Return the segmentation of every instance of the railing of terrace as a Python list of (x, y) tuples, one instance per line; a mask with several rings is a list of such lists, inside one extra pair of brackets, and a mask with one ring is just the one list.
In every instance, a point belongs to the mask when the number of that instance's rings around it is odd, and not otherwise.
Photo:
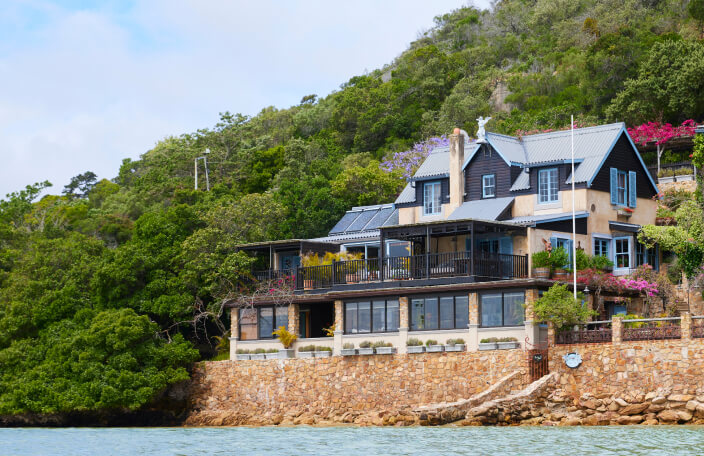
[(555, 338), (555, 343), (559, 345), (571, 344), (594, 343), (603, 343), (612, 342), (613, 333), (611, 326), (611, 320), (605, 321), (597, 321), (578, 324), (573, 329), (556, 333)]
[(622, 341), (662, 340), (667, 339), (680, 339), (682, 334), (680, 323), (682, 317), (672, 317), (668, 318), (648, 319), (637, 319), (623, 320), (622, 337)]
[(503, 280), (528, 276), (528, 255), (497, 254), (477, 252), (474, 261), (474, 268), (472, 268), (471, 252), (461, 251), (459, 252), (437, 253), (404, 257), (385, 257), (383, 264), (383, 272), (380, 267), (380, 260), (376, 258), (336, 262), (330, 265), (314, 266), (299, 268), (295, 275), (297, 289), (310, 289), (329, 288), (333, 285), (372, 282), (383, 280), (414, 280), (432, 278), (464, 276), (471, 276), (474, 269), (474, 276), (479, 280)]

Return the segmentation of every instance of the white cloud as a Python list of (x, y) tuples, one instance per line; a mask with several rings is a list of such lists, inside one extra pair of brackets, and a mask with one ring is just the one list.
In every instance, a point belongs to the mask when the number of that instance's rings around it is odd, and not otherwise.
[(40, 2), (28, 4), (10, 3), (0, 14), (0, 62), (0, 196), (46, 178), (54, 183), (57, 194), (73, 175), (90, 170), (107, 179), (116, 175), (122, 158), (136, 158), (162, 138), (213, 126), (222, 110), (251, 114), (270, 104), (282, 108), (298, 103), (303, 94), (326, 95), (351, 77), (391, 62), (419, 32), (432, 26), (432, 17), (465, 4), (460, 0), (425, 1), (417, 0), (334, 2), (319, 0), (299, 1), (209, 2), (156, 0), (124, 8), (121, 4), (71, 10)]

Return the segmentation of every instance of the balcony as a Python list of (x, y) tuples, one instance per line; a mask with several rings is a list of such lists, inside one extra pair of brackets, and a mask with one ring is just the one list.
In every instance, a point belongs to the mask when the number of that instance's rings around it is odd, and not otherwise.
[(256, 271), (253, 275), (256, 280), (274, 280), (291, 278), (297, 290), (309, 290), (330, 289), (340, 286), (356, 286), (369, 289), (367, 285), (407, 281), (426, 281), (430, 279), (451, 278), (461, 278), (466, 282), (505, 280), (528, 277), (528, 256), (507, 254), (477, 252), (473, 259), (470, 251), (439, 253), (399, 257), (389, 257), (336, 262), (326, 265), (279, 270)]

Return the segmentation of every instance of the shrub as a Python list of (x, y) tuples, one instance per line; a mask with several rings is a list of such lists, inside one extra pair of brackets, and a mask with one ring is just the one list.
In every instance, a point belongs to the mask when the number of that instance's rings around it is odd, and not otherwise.
[(359, 343), (359, 347), (362, 348), (372, 348), (372, 342), (368, 341), (363, 341)]
[(498, 338), (494, 337), (490, 337), (488, 338), (484, 338), (480, 340), (480, 343), (494, 343), (498, 342)]
[(455, 344), (458, 345), (462, 345), (466, 344), (465, 340), (461, 338), (455, 338), (454, 341)]
[(426, 347), (427, 346), (436, 345), (438, 345), (438, 344), (437, 340), (430, 339), (425, 342)]
[(392, 343), (388, 342), (381, 341), (377, 341), (372, 345), (374, 349), (375, 348), (388, 347), (392, 347), (393, 345)]
[(550, 257), (550, 253), (547, 251), (540, 251), (532, 254), (532, 266), (535, 268), (540, 268), (551, 267)]
[(308, 346), (303, 346), (298, 348), (298, 351), (301, 352), (310, 352), (315, 351), (316, 348), (315, 345), (306, 345)]
[(578, 270), (583, 270), (592, 267), (592, 259), (584, 250), (578, 249), (576, 253), (576, 265)]
[(251, 352), (250, 350), (244, 349), (237, 349), (236, 352), (238, 354), (250, 354)]
[(505, 337), (497, 339), (497, 342), (516, 342), (518, 341), (517, 338), (513, 337)]
[(534, 303), (534, 310), (536, 317), (536, 321), (543, 321), (552, 322), (558, 331), (575, 324), (587, 321), (592, 316), (598, 314), (594, 311), (589, 309), (581, 303), (582, 295), (578, 293), (578, 299), (575, 299), (572, 292), (568, 289), (566, 284), (555, 284)]
[(353, 349), (355, 348), (353, 343), (344, 343), (342, 348), (345, 349)]
[(591, 268), (603, 270), (604, 269), (611, 269), (614, 265), (613, 261), (612, 261), (605, 256), (598, 255), (591, 258)]
[(266, 350), (266, 353), (278, 353), (279, 350), (277, 349), (271, 348), (273, 349), (270, 349)]
[(569, 266), (569, 255), (567, 251), (563, 247), (559, 247), (552, 250), (550, 257), (550, 263), (553, 269), (562, 269)]
[(258, 348), (253, 351), (254, 354), (261, 354), (266, 353), (266, 350), (263, 348)]
[(406, 341), (406, 345), (409, 346), (422, 346), (423, 344), (421, 340), (417, 338), (410, 338)]
[(289, 349), (297, 339), (298, 336), (289, 332), (284, 326), (279, 326), (278, 329), (273, 332), (273, 335), (277, 336), (279, 340), (285, 349)]
[(332, 348), (327, 346), (316, 346), (315, 349), (315, 351), (322, 352), (332, 352)]
[(465, 341), (461, 338), (456, 338), (452, 339), (448, 339), (445, 344), (449, 346), (461, 345), (465, 344)]

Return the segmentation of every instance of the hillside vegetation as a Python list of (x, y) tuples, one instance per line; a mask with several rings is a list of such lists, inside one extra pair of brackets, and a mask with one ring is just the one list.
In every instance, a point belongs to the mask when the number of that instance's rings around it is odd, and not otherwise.
[[(466, 7), (436, 18), (436, 24), (386, 67), (350, 79), (331, 95), (304, 95), (299, 105), (284, 109), (268, 107), (252, 118), (224, 112), (215, 127), (164, 139), (135, 161), (125, 159), (115, 179), (97, 182), (92, 172), (77, 175), (59, 196), (37, 197), (49, 183), (32, 184), (0, 201), (0, 414), (135, 409), (149, 403), (168, 386), (188, 377), (187, 365), (214, 355), (214, 336), (221, 336), (228, 324), (220, 305), (225, 298), (234, 296), (251, 260), (234, 249), (237, 244), (285, 237), (302, 238), (324, 235), (349, 206), (391, 202), (405, 184), (400, 171), (382, 171), (379, 162), (425, 138), (450, 132), (457, 125), (473, 133), (477, 116), (493, 116), (487, 129), (505, 133), (566, 126), (572, 113), (583, 123), (623, 120), (630, 125), (649, 120), (676, 122), (704, 118), (704, 45), (701, 40), (704, 17), (703, 0), (504, 0), (490, 12)], [(209, 148), (211, 191), (194, 191), (193, 159)]]

